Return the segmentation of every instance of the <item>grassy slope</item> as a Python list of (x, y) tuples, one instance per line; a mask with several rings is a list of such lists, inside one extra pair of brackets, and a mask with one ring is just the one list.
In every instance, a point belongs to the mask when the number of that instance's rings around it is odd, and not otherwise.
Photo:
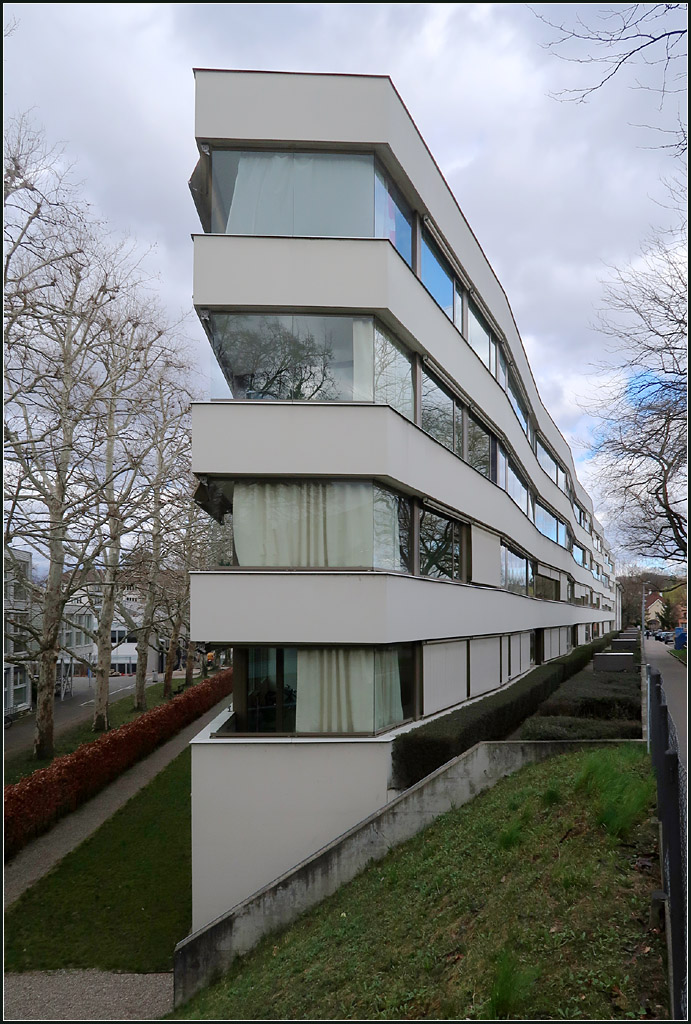
[(687, 650), (683, 649), (684, 650), (671, 650), (669, 653), (680, 661), (685, 665), (687, 664)]
[[(236, 964), (222, 984), (209, 990), (178, 1014), (191, 1019), (320, 1019), (497, 1018), (505, 1011), (545, 1018), (602, 1019), (639, 1016), (639, 1006), (658, 1019), (667, 1016), (662, 939), (646, 931), (650, 890), (659, 886), (655, 857), (656, 828), (651, 818), (654, 795), (644, 749), (639, 746), (606, 752), (623, 771), (590, 772), (589, 788), (576, 787), (590, 754), (569, 755), (521, 771), (466, 806), (443, 816), (429, 829), (376, 864), (281, 935), (268, 937), (257, 950)], [(187, 751), (9, 910), (6, 919), (6, 970), (88, 967), (126, 971), (170, 970), (174, 944), (188, 932), (190, 923), (189, 758)], [(625, 846), (610, 836), (597, 821), (630, 805), (638, 817)], [(602, 807), (597, 788), (610, 791), (610, 808)]]
[[(428, 830), (389, 855), (282, 934), (269, 937), (255, 951), (235, 964), (224, 980), (191, 1002), (176, 1017), (191, 1019), (489, 1019), (518, 1014), (541, 1019), (619, 1019), (626, 1016), (666, 1017), (663, 938), (647, 931), (649, 895), (658, 883), (649, 853), (655, 849), (656, 827), (652, 818), (653, 792), (645, 751), (638, 746), (597, 755), (618, 762), (622, 771), (591, 769), (589, 787), (577, 787), (575, 781), (592, 755), (575, 754), (525, 769), (466, 806), (443, 816)], [(638, 801), (636, 823), (625, 846), (597, 823), (600, 816), (611, 818)], [(610, 793), (609, 806), (601, 806), (598, 787)]]

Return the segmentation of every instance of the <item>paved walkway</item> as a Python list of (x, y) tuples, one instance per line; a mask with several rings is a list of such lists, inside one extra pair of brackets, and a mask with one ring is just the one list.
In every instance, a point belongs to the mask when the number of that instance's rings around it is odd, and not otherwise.
[[(129, 975), (90, 971), (58, 971), (5, 974), (5, 1020), (95, 1020), (128, 1020), (159, 1019), (174, 1008), (172, 974)], [(65, 856), (92, 834), (122, 806), (185, 749), (191, 739), (228, 704), (231, 698), (227, 695), (221, 702), (143, 760), (75, 812), (58, 822), (51, 830), (28, 845), (5, 866), (5, 908), (15, 902), (23, 892), (41, 878)]]
[(649, 637), (644, 643), (643, 662), (660, 671), (662, 677), (665, 694), (670, 713), (676, 727), (680, 750), (680, 758), (687, 767), (688, 743), (687, 714), (688, 698), (687, 667), (669, 653), (671, 647)]

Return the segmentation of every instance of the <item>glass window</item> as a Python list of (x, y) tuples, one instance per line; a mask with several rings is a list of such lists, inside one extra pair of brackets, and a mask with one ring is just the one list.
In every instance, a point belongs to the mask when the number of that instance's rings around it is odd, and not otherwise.
[(299, 315), (267, 315), (211, 313), (209, 321), (212, 346), (220, 367), (235, 399), (334, 401), (373, 401), (373, 319), (369, 318)]
[(561, 546), (568, 549), (568, 533), (566, 525), (558, 519), (557, 522), (557, 543)]
[(211, 231), (218, 233), (259, 235), (372, 237), (374, 233), (374, 159), (371, 154), (342, 154), (215, 150), (212, 154), (212, 204)]
[(463, 291), (457, 280), (454, 283), (454, 324), (462, 334), (463, 332)]
[(537, 441), (537, 457), (540, 465), (550, 478), (556, 483), (557, 481), (557, 465), (554, 459), (538, 438)]
[(514, 502), (527, 514), (528, 512), (528, 492), (527, 487), (511, 460), (508, 461), (507, 484), (507, 492)]
[(462, 458), (464, 456), (463, 445), (463, 407), (456, 401), (454, 405), (454, 451), (456, 455)]
[(454, 284), (452, 273), (446, 261), (427, 231), (423, 230), (421, 244), (421, 281), (441, 308), (442, 308), (449, 318), (453, 320)]
[(388, 238), (408, 264), (412, 267), (412, 212), (399, 191), (381, 169), (375, 164), (375, 237)]
[(501, 550), (502, 561), (501, 570), (501, 585), (512, 593), (527, 595), (528, 560), (502, 543)]
[(562, 492), (567, 493), (568, 485), (567, 476), (565, 472), (559, 464), (557, 464), (557, 476), (556, 481), (558, 486)]
[(374, 401), (378, 404), (388, 404), (411, 421), (414, 419), (413, 359), (398, 342), (377, 323), (375, 323), (374, 378)]
[[(256, 733), (323, 734), (372, 734), (394, 726), (414, 716), (414, 661), (412, 644), (382, 648), (289, 648), (246, 648), (247, 673), (236, 673), (237, 732)], [(239, 664), (244, 650), (237, 648), (236, 655)]]
[(422, 377), (421, 421), (422, 429), (450, 449), (454, 451), (454, 398), (433, 377), (423, 370)]
[(578, 545), (574, 543), (573, 546), (572, 551), (574, 559), (580, 566), (585, 566), (585, 550)]
[[(218, 543), (218, 549), (226, 563), (249, 567), (294, 567), (373, 568), (404, 572), (411, 571), (410, 542), (411, 513), (409, 499), (369, 482), (316, 481), (268, 482), (267, 481), (234, 481), (232, 489), (232, 552), (229, 543)], [(216, 480), (214, 485), (224, 487), (226, 492), (231, 481)]]
[(420, 523), (420, 571), (422, 575), (440, 579), (448, 579), (463, 580), (465, 575), (463, 546), (467, 543), (467, 534), (464, 525), (425, 509), (421, 512)]
[(506, 454), (501, 444), (493, 438), (493, 475), (492, 479), (498, 486), (505, 490), (507, 489), (507, 472), (508, 462)]
[(491, 457), (491, 433), (470, 413), (467, 418), (468, 428), (467, 460), (470, 466), (488, 478), (492, 476)]
[(490, 367), (490, 345), (491, 341), (489, 328), (475, 305), (469, 300), (468, 307), (468, 342), (473, 349), (478, 355), (486, 366)]
[(517, 386), (512, 374), (508, 374), (508, 385), (507, 392), (511, 404), (524, 432), (528, 435), (528, 416), (521, 398), (519, 394)]
[(544, 600), (559, 601), (559, 581), (537, 574), (535, 578), (535, 597)]
[(497, 342), (497, 358), (496, 377), (498, 382), (502, 388), (506, 389), (506, 373), (507, 375), (506, 360), (502, 345)]
[(535, 502), (535, 524), (540, 533), (544, 536), (554, 541), (558, 541), (558, 521), (556, 517), (537, 501)]

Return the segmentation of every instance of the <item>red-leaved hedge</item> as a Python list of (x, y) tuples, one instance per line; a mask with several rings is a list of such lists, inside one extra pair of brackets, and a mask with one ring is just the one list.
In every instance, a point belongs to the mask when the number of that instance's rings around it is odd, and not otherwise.
[(215, 705), (232, 690), (232, 669), (227, 669), (185, 691), (168, 702), (141, 714), (138, 718), (91, 741), (83, 744), (72, 753), (56, 758), (48, 767), (39, 769), (17, 783), (5, 787), (4, 823), (5, 829), (5, 860), (9, 859), (33, 838), (45, 831), (58, 819), (73, 811), (137, 762)]

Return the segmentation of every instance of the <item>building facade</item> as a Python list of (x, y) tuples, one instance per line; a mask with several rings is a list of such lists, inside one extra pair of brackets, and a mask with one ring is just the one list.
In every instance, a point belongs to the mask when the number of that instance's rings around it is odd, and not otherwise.
[(11, 714), (27, 710), (32, 706), (32, 694), (31, 679), (36, 676), (35, 646), (26, 627), (33, 623), (34, 613), (32, 594), (32, 555), (30, 551), (10, 548), (5, 551), (3, 570), (4, 582), (3, 623), (4, 627), (4, 711)]
[(233, 647), (234, 705), (192, 742), (193, 928), (201, 927), (382, 806), (391, 796), (391, 743), (399, 732), (514, 682), (535, 666), (616, 627), (620, 611), (613, 562), (589, 497), (577, 480), (571, 451), (541, 402), (505, 293), (403, 103), (388, 77), (209, 71), (196, 71), (196, 137), (201, 156), (190, 183), (204, 232), (194, 236), (194, 302), (228, 389), (227, 398), (193, 406), (193, 469), (199, 481), (197, 500), (215, 521), (214, 567), (191, 577), (191, 638)]

